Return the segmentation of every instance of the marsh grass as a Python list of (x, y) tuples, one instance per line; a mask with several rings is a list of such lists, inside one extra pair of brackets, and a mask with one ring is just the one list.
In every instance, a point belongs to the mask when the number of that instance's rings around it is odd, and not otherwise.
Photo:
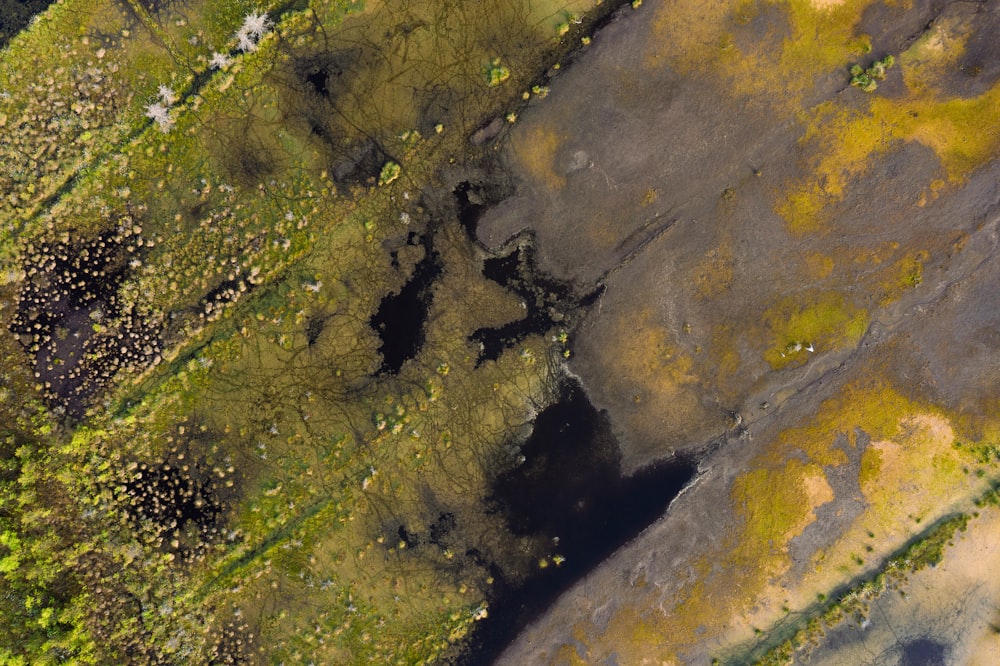
[[(506, 112), (545, 61), (556, 24), (590, 3), (516, 3), (440, 6), (428, 2), (267, 6), (277, 24), (252, 53), (234, 54), (228, 66), (209, 71), (212, 52), (228, 53), (246, 3), (119, 4), (79, 1), (59, 5), (4, 53), (3, 86), (46, 94), (52, 105), (44, 109), (30, 96), (11, 95), (0, 102), (0, 123), (11, 129), (41, 122), (47, 131), (25, 132), (7, 150), (4, 203), (5, 303), (19, 298), (18, 261), (57, 239), (92, 239), (126, 219), (140, 242), (115, 298), (157, 330), (158, 346), (148, 363), (127, 364), (89, 396), (91, 410), (82, 422), (59, 423), (46, 415), (29, 374), (29, 391), (4, 403), (14, 412), (39, 415), (19, 422), (23, 464), (9, 472), (26, 490), (3, 496), (2, 512), (21, 506), (36, 525), (62, 510), (68, 530), (57, 539), (31, 533), (19, 513), (0, 516), (19, 540), (7, 539), (5, 580), (17, 589), (0, 644), (6, 658), (75, 658), (81, 663), (120, 663), (129, 654), (143, 660), (425, 661), (456, 650), (485, 609), (494, 567), (515, 581), (539, 558), (538, 544), (512, 536), (486, 503), (490, 478), (517, 461), (508, 444), (551, 398), (556, 352), (563, 349), (537, 334), (486, 364), (467, 340), (483, 321), (507, 321), (513, 297), (474, 270), (482, 259), (454, 219), (432, 220), (419, 193), (485, 118)], [(381, 299), (407, 279), (382, 246), (409, 232), (403, 218), (435, 237), (444, 263), (425, 322), (425, 345), (393, 375), (378, 377), (377, 337), (368, 324)], [(144, 112), (162, 85), (173, 91), (170, 127), (155, 127)], [(511, 69), (506, 85), (490, 89), (482, 66), (500, 56)], [(57, 592), (32, 578), (40, 569), (69, 582)], [(56, 119), (60, 103), (81, 105), (71, 124)], [(12, 347), (3, 367), (24, 368), (23, 353)], [(379, 173), (388, 162), (399, 166), (376, 188)]]

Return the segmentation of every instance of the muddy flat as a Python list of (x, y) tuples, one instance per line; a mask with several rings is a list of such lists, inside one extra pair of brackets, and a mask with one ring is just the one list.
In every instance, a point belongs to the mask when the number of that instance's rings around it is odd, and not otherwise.
[[(996, 3), (857, 7), (858, 3), (747, 5), (645, 2), (637, 11), (623, 11), (520, 118), (503, 150), (517, 192), (484, 215), (476, 231), (481, 242), (495, 249), (527, 229), (535, 240), (541, 267), (585, 290), (604, 290), (575, 335), (569, 367), (611, 420), (630, 470), (692, 450), (707, 451), (699, 478), (650, 529), (570, 592), (510, 649), (502, 663), (708, 663), (714, 658), (741, 660), (739, 650), (762, 643), (759, 632), (878, 562), (916, 533), (919, 523), (945, 515), (986, 487), (952, 446), (956, 440), (986, 438), (995, 420), (997, 232), (1000, 206), (995, 65), (963, 65), (995, 61), (982, 36), (997, 19)], [(849, 65), (893, 54), (894, 64), (872, 93), (850, 86)], [(974, 124), (944, 111), (979, 107), (983, 114)], [(837, 68), (820, 64), (827, 48), (844, 55)], [(870, 663), (834, 652), (822, 663)]]

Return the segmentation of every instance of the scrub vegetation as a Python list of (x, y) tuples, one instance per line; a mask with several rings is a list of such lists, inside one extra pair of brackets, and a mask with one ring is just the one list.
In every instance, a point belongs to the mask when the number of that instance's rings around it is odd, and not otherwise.
[[(909, 576), (927, 567), (933, 567), (941, 562), (946, 548), (959, 533), (965, 531), (971, 516), (960, 514), (943, 519), (918, 535), (908, 544), (883, 562), (880, 567), (854, 581), (830, 598), (824, 595), (810, 608), (771, 632), (767, 640), (735, 659), (718, 659), (715, 663), (724, 664), (750, 663), (756, 666), (781, 666), (794, 663), (797, 658), (807, 658), (812, 649), (819, 645), (826, 632), (848, 621), (863, 625), (868, 619), (872, 603), (889, 591), (904, 588)], [(775, 644), (782, 636), (790, 636), (782, 642)]]

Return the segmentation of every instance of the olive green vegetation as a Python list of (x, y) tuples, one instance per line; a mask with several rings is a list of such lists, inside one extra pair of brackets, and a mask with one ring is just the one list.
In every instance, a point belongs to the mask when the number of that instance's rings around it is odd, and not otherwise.
[[(517, 582), (553, 545), (510, 534), (500, 513), (486, 511), (491, 479), (518, 463), (514, 442), (551, 396), (566, 337), (548, 331), (482, 365), (467, 338), (475, 329), (520, 318), (519, 299), (480, 275), (481, 256), (448, 213), (420, 195), (481, 122), (512, 111), (551, 57), (580, 40), (557, 26), (591, 3), (519, 2), (445, 6), (430, 2), (193, 3), (188, 4), (63, 0), (0, 53), (0, 165), (1, 319), (18, 336), (2, 336), (0, 516), (0, 662), (7, 663), (365, 663), (425, 663), (458, 651), (473, 624), (484, 617), (495, 570)], [(423, 347), (396, 375), (380, 373), (379, 339), (368, 323), (384, 296), (399, 291), (429, 247), (399, 242), (411, 231), (428, 235), (441, 273), (432, 286)], [(235, 36), (246, 16), (266, 12), (269, 23), (243, 52)], [(80, 304), (75, 320), (57, 305), (64, 297)], [(62, 413), (73, 404), (91, 407), (70, 420)], [(102, 252), (112, 257), (107, 265), (86, 264)]]

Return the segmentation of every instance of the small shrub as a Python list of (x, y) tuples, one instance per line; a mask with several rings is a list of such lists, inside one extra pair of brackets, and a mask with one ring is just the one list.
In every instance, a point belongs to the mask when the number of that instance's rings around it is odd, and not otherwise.
[(860, 89), (865, 92), (869, 93), (874, 92), (877, 88), (877, 81), (885, 80), (886, 71), (895, 64), (894, 57), (888, 54), (885, 58), (875, 61), (871, 66), (866, 69), (857, 64), (853, 65), (849, 70), (852, 77), (850, 81), (851, 85)]
[(398, 178), (401, 172), (401, 168), (399, 164), (393, 161), (388, 161), (382, 168), (378, 181), (380, 186), (390, 184)]
[(499, 58), (495, 58), (490, 64), (490, 66), (487, 71), (488, 86), (492, 87), (496, 87), (508, 80), (511, 74), (510, 70), (501, 64), (501, 60)]

